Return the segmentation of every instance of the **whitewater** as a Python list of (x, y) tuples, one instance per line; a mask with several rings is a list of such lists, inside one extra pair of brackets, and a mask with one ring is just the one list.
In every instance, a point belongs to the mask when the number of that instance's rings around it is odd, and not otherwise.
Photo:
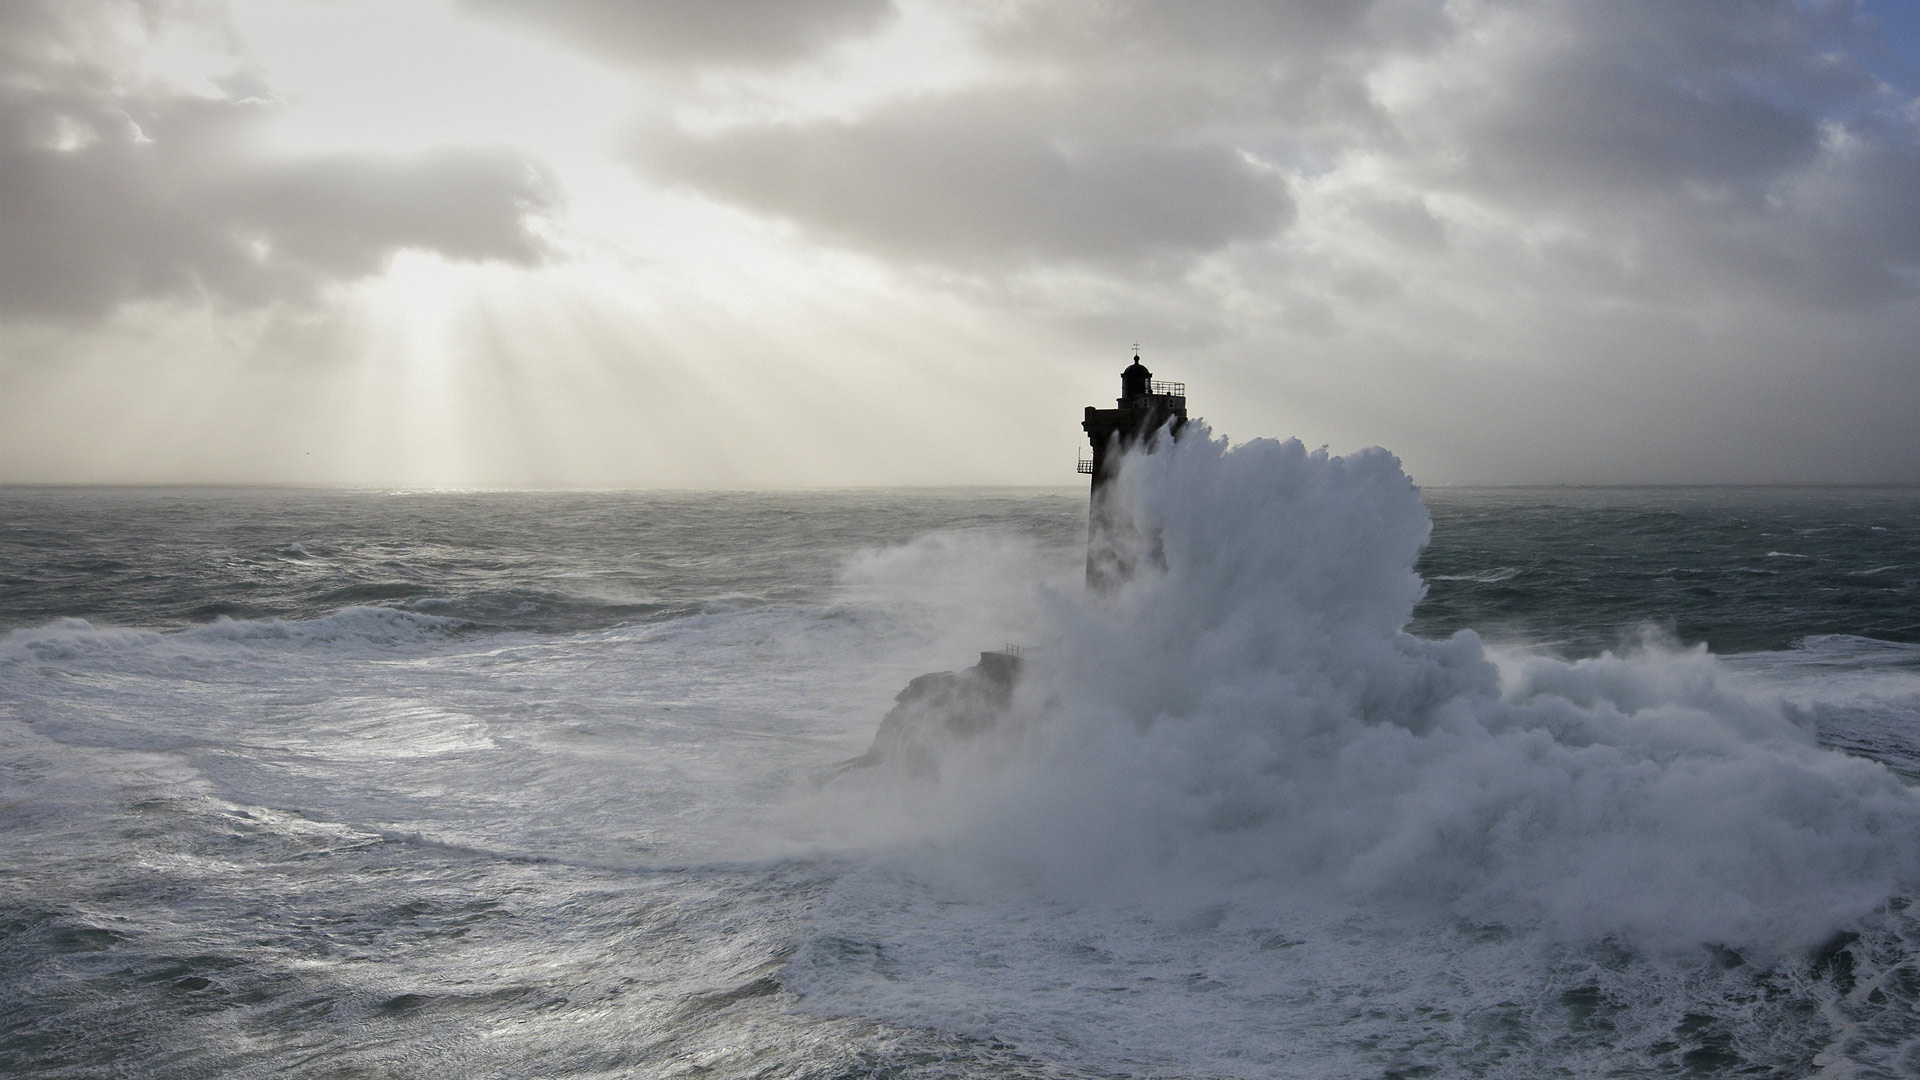
[[(1161, 563), (1107, 596), (1083, 589), (1084, 491), (588, 495), (13, 489), (0, 494), (0, 793), (0, 1070), (18, 1076), (923, 1076), (927, 1077), (1906, 1076), (1920, 1074), (1920, 624), (1920, 494), (1911, 490), (1427, 491), (1381, 449), (1340, 456), (1270, 439), (1232, 445), (1195, 425), (1179, 443), (1126, 459), (1114, 489)], [(1011, 644), (1025, 647), (1011, 705), (993, 731), (933, 744), (930, 767), (853, 766), (906, 681)]]

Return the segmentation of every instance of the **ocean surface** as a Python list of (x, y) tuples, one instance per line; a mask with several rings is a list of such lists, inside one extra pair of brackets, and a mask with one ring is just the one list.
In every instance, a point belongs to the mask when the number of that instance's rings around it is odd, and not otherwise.
[[(1084, 592), (1085, 489), (585, 494), (0, 488), (0, 1074), (17, 1077), (1911, 1077), (1920, 1073), (1920, 489), (1416, 489), (1384, 452), (1329, 459), (1291, 444), (1191, 442), (1129, 464), (1120, 484), (1160, 567), (1107, 598)], [(946, 748), (935, 770), (851, 766), (908, 680), (1013, 644), (1029, 650), (1003, 727)]]

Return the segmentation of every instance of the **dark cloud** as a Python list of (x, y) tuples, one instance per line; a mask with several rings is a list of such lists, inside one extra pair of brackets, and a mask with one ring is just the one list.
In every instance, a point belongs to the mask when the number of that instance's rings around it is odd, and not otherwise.
[(1364, 203), (1354, 208), (1353, 214), (1383, 236), (1409, 247), (1424, 249), (1443, 249), (1448, 241), (1445, 229), (1420, 199), (1382, 199)]
[[(1622, 289), (1767, 290), (1875, 303), (1911, 287), (1917, 250), (1898, 215), (1920, 184), (1911, 170), (1916, 131), (1858, 56), (1872, 51), (1875, 25), (1850, 5), (1738, 0), (1711, 9), (1641, 0), (1544, 0), (1447, 7), (1424, 1), (1061, 0), (972, 8), (977, 45), (1006, 67), (993, 84), (892, 102), (850, 120), (746, 124), (710, 134), (667, 133), (637, 148), (641, 167), (756, 211), (788, 219), (824, 238), (882, 253), (953, 262), (995, 258), (1124, 262), (1148, 253), (1194, 254), (1273, 234), (1292, 217), (1288, 188), (1369, 158), (1366, 183), (1385, 185), (1360, 217), (1405, 246), (1443, 252), (1452, 228), (1429, 196), (1444, 195), (1480, 225), (1555, 234), (1553, 258), (1575, 257), (1581, 235), (1608, 249)], [(1426, 96), (1382, 101), (1381, 73), (1425, 64), (1445, 72)]]
[(897, 100), (853, 119), (751, 124), (708, 134), (664, 133), (642, 141), (634, 155), (642, 169), (761, 213), (785, 218), (828, 240), (886, 254), (947, 263), (1076, 261), (1128, 266), (1169, 255), (1179, 260), (1281, 232), (1295, 214), (1285, 170), (1322, 155), (1323, 125), (1344, 129), (1379, 123), (1364, 84), (1368, 68), (1385, 50), (1421, 48), (1437, 38), (1445, 23), (1427, 0), (1050, 0), (951, 8), (1009, 78), (939, 94)]
[(1122, 68), (1143, 73), (1178, 70), (1194, 59), (1231, 64), (1250, 63), (1270, 77), (1283, 65), (1336, 65), (1355, 55), (1374, 53), (1388, 45), (1403, 49), (1434, 37), (1446, 27), (1438, 5), (1420, 0), (1047, 0), (989, 9), (981, 24), (983, 42), (1003, 55), (1070, 64), (1078, 70)]
[(502, 15), (542, 28), (587, 49), (617, 60), (674, 66), (714, 64), (767, 64), (795, 60), (836, 41), (874, 30), (895, 14), (891, 0), (642, 0), (462, 0), (465, 8), (480, 13)]
[(1873, 51), (1875, 26), (1849, 5), (1740, 0), (1716, 8), (1648, 2), (1515, 4), (1504, 28), (1515, 44), (1492, 56), (1465, 52), (1455, 63), (1486, 65), (1409, 117), (1405, 163), (1418, 183), (1468, 198), (1511, 220), (1549, 223), (1637, 253), (1623, 268), (1622, 284), (1668, 290), (1677, 303), (1745, 292), (1825, 305), (1866, 306), (1913, 294), (1920, 259), (1920, 128), (1900, 114), (1910, 106), (1877, 81), (1858, 57)]
[(1245, 145), (1279, 145), (1287, 157), (1316, 139), (1350, 139), (1370, 129), (1377, 135), (1381, 121), (1366, 80), (1382, 58), (1416, 56), (1444, 40), (1450, 28), (1441, 4), (1423, 0), (1028, 0), (985, 8), (975, 27), (980, 45), (1000, 61), (1024, 68), (1096, 112), (1115, 99), (1128, 103), (1127, 119), (1159, 131), (1157, 117), (1176, 119), (1181, 126), (1232, 127)]
[[(262, 129), (275, 107), (256, 97), (203, 97), (133, 83), (112, 70), (110, 6), (10, 3), (4, 14), (6, 78), (0, 82), (0, 286), (0, 317), (91, 319), (131, 300), (191, 296), (245, 304), (305, 296), (328, 282), (375, 272), (396, 249), (422, 247), (453, 258), (533, 262), (542, 252), (528, 220), (554, 202), (553, 186), (535, 162), (516, 151), (450, 147), (416, 154), (287, 155), (267, 151)], [(152, 24), (181, 16), (170, 6), (148, 5), (136, 12)], [(250, 81), (242, 75), (229, 84), (237, 91)]]
[(1206, 251), (1237, 240), (1267, 237), (1288, 220), (1292, 206), (1281, 177), (1254, 168), (1231, 146), (1209, 139), (1158, 140), (1048, 123), (1045, 108), (1020, 95), (971, 94), (952, 98), (924, 98), (887, 108), (859, 120), (735, 128), (712, 136), (662, 135), (640, 150), (646, 166), (740, 204), (797, 222), (842, 242), (912, 258), (937, 260), (1118, 260)]
[(1851, 27), (1818, 17), (1816, 9), (1779, 0), (1738, 0), (1717, 8), (1624, 2), (1541, 4), (1514, 33), (1523, 43), (1506, 51), (1483, 85), (1445, 101), (1456, 126), (1451, 137), (1470, 154), (1474, 180), (1510, 199), (1581, 200), (1608, 193), (1647, 193), (1706, 183), (1749, 194), (1784, 172), (1808, 164), (1818, 152), (1821, 124), (1831, 112), (1871, 97), (1876, 86), (1866, 69), (1832, 47)]
[(1920, 132), (1871, 126), (1835, 130), (1818, 161), (1781, 182), (1766, 212), (1744, 215), (1726, 224), (1709, 223), (1712, 239), (1723, 240), (1731, 261), (1768, 281), (1785, 281), (1809, 299), (1828, 306), (1863, 307), (1920, 297)]

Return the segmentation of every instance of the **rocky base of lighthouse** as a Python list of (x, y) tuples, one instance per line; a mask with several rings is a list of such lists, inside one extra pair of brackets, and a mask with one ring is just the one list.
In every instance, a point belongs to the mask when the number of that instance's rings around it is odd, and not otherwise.
[(1023, 665), (1020, 657), (1009, 651), (981, 652), (979, 662), (965, 670), (929, 673), (916, 677), (896, 696), (895, 704), (883, 720), (867, 753), (848, 763), (854, 766), (886, 765), (917, 773), (934, 773), (941, 747), (978, 737), (1000, 726), (1007, 715)]

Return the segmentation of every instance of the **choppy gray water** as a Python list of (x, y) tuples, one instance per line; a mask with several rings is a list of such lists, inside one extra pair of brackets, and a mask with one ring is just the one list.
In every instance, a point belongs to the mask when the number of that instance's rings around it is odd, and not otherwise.
[[(1428, 643), (1474, 627), (1493, 645), (1393, 645), (1392, 572), (1417, 524), (1390, 484), (1288, 459), (1273, 489), (1247, 492), (1230, 453), (1190, 488), (1218, 531), (1241, 504), (1271, 508), (1259, 531), (1306, 530), (1251, 552), (1168, 526), (1179, 592), (1096, 612), (1077, 595), (1085, 499), (1081, 490), (722, 494), (435, 494), (209, 490), (0, 489), (0, 1072), (18, 1076), (1899, 1076), (1920, 1074), (1920, 923), (1908, 909), (1920, 853), (1909, 782), (1920, 762), (1920, 492), (1897, 489), (1448, 490), (1425, 492), (1434, 522), (1411, 632)], [(1114, 656), (1118, 668), (1058, 663), (1023, 741), (931, 779), (841, 774), (907, 679), (1009, 642), (1040, 643), (1042, 657)], [(1338, 676), (1427, 665), (1389, 702)], [(1112, 700), (1074, 689), (1120, 669), (1142, 680)]]

